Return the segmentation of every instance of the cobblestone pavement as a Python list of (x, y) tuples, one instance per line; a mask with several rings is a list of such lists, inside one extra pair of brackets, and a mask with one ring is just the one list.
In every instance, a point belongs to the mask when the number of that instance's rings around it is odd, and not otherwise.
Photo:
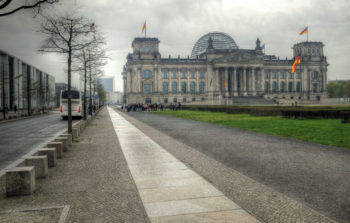
[(71, 207), (69, 222), (81, 222), (85, 223), (94, 222), (99, 222), (103, 223), (108, 222), (149, 222), (149, 221), (124, 157), (107, 111), (107, 109), (103, 109), (96, 118), (87, 127), (81, 136), (79, 143), (73, 143), (73, 146), (64, 154), (63, 158), (58, 160), (58, 166), (49, 169), (49, 176), (45, 179), (37, 180), (37, 189), (34, 195), (8, 198), (0, 197), (0, 210), (25, 209), (70, 205)]
[(350, 213), (349, 188), (349, 151), (273, 136), (256, 133), (204, 123), (147, 113), (120, 113), (129, 121), (182, 162), (186, 164), (214, 185), (229, 198), (263, 222), (333, 222), (328, 216), (340, 222), (349, 222)]

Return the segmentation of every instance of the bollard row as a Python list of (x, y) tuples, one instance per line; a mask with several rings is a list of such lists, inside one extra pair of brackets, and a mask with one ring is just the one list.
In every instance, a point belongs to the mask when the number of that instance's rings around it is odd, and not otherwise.
[(36, 179), (45, 178), (48, 176), (48, 168), (52, 168), (56, 166), (58, 161), (57, 160), (63, 158), (63, 153), (68, 151), (72, 145), (73, 139), (77, 139), (86, 127), (87, 122), (89, 122), (93, 119), (91, 119), (84, 121), (83, 119), (74, 125), (72, 130), (72, 134), (64, 133), (57, 137), (53, 140), (47, 144), (45, 148), (40, 148), (30, 156), (28, 156), (21, 162), (15, 167), (7, 170), (5, 174), (6, 194), (8, 196), (31, 195), (35, 190), (35, 184)]

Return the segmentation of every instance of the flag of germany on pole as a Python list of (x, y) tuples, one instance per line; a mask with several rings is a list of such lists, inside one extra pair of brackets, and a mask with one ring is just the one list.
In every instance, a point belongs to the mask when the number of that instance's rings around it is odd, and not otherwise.
[(297, 67), (301, 62), (301, 56), (298, 56), (294, 62), (293, 64), (291, 73), (294, 73), (296, 71)]
[(145, 20), (143, 27), (142, 28), (142, 32), (145, 32), (145, 38), (146, 36), (146, 22)]

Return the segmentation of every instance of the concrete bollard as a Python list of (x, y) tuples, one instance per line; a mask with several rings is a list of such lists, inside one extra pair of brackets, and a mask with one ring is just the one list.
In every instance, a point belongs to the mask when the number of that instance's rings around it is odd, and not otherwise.
[(51, 142), (47, 144), (47, 147), (50, 148), (55, 148), (56, 150), (57, 158), (62, 158), (63, 150), (63, 143), (61, 142)]
[(48, 160), (48, 166), (51, 167), (55, 167), (57, 163), (57, 155), (56, 148), (41, 148), (39, 149), (38, 150), (38, 155), (46, 155)]
[(79, 138), (79, 128), (75, 127), (72, 128), (73, 137), (74, 139)]
[(48, 174), (48, 161), (47, 156), (30, 156), (25, 159), (25, 165), (28, 166), (33, 166), (35, 169), (35, 177), (38, 178), (45, 178)]
[(68, 146), (71, 146), (72, 144), (72, 134), (63, 134), (58, 137), (65, 137), (69, 140), (66, 141), (68, 142)]
[(54, 142), (62, 142), (63, 146), (63, 151), (66, 152), (68, 151), (68, 138), (66, 137), (58, 137), (54, 139)]
[(35, 171), (34, 167), (16, 167), (6, 171), (6, 195), (8, 196), (29, 195), (33, 193), (35, 189)]

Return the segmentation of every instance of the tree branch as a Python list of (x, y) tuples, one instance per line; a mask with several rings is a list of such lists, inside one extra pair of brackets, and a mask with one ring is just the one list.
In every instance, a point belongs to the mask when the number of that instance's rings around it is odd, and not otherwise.
[[(45, 3), (50, 4), (52, 4), (58, 2), (58, 0), (41, 0), (31, 5), (23, 5), (10, 11), (5, 13), (1, 13), (0, 16), (1, 17), (7, 16), (13, 14), (18, 11), (24, 9), (28, 9), (33, 8), (40, 7), (40, 5)], [(7, 0), (4, 4), (0, 6), (0, 9), (5, 8), (13, 0)]]

